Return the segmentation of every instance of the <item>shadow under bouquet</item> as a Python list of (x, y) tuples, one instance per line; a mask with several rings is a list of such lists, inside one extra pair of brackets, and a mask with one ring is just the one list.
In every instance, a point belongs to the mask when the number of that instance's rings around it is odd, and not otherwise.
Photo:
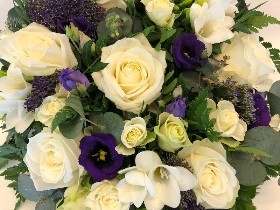
[(0, 111), (3, 121), (2, 128), (7, 134), (6, 142), (0, 147), (0, 166), (4, 168), (10, 160), (14, 163), (0, 175), (11, 181), (9, 186), (15, 190), (18, 200), (16, 210), (25, 199), (37, 202), (36, 210), (119, 210), (138, 209), (145, 210), (176, 209), (192, 210), (215, 209), (250, 210), (256, 209), (252, 201), (256, 194), (257, 187), (269, 178), (278, 176), (280, 169), (280, 83), (279, 78), (280, 61), (279, 50), (258, 36), (258, 30), (270, 24), (280, 24), (278, 20), (257, 10), (261, 5), (250, 9), (244, 0), (41, 0), (14, 0), (14, 7), (9, 11), (5, 29), (0, 36), (0, 59), (2, 66), (0, 73)]

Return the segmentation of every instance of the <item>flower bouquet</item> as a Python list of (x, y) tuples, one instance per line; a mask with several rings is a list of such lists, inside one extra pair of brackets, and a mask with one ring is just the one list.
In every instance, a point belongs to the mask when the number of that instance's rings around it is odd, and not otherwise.
[(11, 160), (15, 163), (0, 175), (11, 181), (9, 186), (15, 190), (18, 201), (16, 210), (25, 199), (37, 202), (35, 210), (117, 210), (140, 209), (144, 210), (177, 209), (192, 210), (215, 209), (249, 210), (256, 209), (252, 202), (258, 186), (271, 177), (279, 176), (280, 166), (280, 81), (275, 81), (280, 67), (280, 51), (257, 35), (258, 30), (270, 24), (279, 24), (280, 21), (257, 10), (260, 6), (250, 9), (243, 0), (38, 0), (13, 0), (15, 6), (9, 11), (5, 29), (0, 35), (0, 59), (2, 66), (0, 73), (0, 110), (3, 122), (2, 128), (7, 134), (6, 142), (0, 148), (0, 164), (2, 168)]

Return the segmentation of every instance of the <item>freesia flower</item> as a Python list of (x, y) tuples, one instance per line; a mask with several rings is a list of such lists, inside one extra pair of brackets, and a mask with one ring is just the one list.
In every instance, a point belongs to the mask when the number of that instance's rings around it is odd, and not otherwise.
[(129, 203), (133, 203), (138, 209), (144, 201), (147, 210), (160, 210), (166, 205), (175, 208), (179, 206), (180, 202), (180, 191), (186, 191), (191, 189), (196, 186), (197, 181), (192, 173), (183, 167), (174, 167), (163, 164), (159, 156), (154, 151), (144, 151), (137, 154), (135, 161), (136, 166), (125, 169), (118, 173), (125, 173), (125, 178), (120, 181), (117, 186), (119, 198), (122, 202)]
[(271, 120), (269, 124), (274, 130), (279, 131), (280, 131), (280, 118), (279, 114), (277, 114), (273, 116), (272, 115)]
[(166, 110), (165, 111), (169, 113), (174, 115), (175, 117), (179, 117), (184, 118), (185, 116), (187, 106), (186, 103), (186, 99), (182, 97), (178, 97), (171, 102), (171, 103), (166, 106)]
[(115, 178), (118, 172), (122, 165), (123, 161), (123, 156), (117, 153), (115, 149), (116, 145), (116, 140), (112, 135), (108, 134), (95, 134), (91, 136), (85, 136), (80, 142), (81, 155), (79, 157), (79, 162), (95, 181), (102, 181), (106, 179), (111, 179)]
[(77, 88), (77, 84), (83, 84), (87, 89), (90, 85), (90, 83), (86, 76), (78, 70), (75, 70), (67, 68), (62, 70), (59, 76), (59, 81), (63, 86), (66, 90), (70, 91)]

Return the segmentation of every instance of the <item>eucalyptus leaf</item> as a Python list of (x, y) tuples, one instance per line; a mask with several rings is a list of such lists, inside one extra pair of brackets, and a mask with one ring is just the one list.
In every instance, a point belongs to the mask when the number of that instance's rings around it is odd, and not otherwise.
[(72, 108), (83, 118), (85, 118), (85, 116), (83, 106), (80, 100), (81, 99), (79, 99), (75, 97), (70, 97), (66, 99), (66, 106), (68, 106)]
[(79, 135), (81, 134), (83, 128), (84, 120), (81, 116), (77, 115), (76, 116), (69, 120), (61, 123), (59, 125), (59, 129), (63, 136), (69, 139), (74, 139)]
[(52, 190), (42, 191), (37, 191), (31, 178), (28, 176), (24, 174), (20, 174), (18, 178), (18, 190), (21, 195), (25, 198), (29, 200), (37, 202), (38, 201), (41, 199), (46, 198), (52, 195), (53, 191)]
[(271, 115), (278, 114), (280, 114), (280, 105), (279, 107), (280, 101), (280, 81), (278, 81), (274, 83), (271, 88), (269, 92), (267, 93), (268, 101), (269, 102)]
[(52, 199), (48, 198), (47, 199), (41, 200), (36, 204), (35, 209), (36, 210), (56, 210), (56, 205), (54, 201)]
[(110, 112), (108, 112), (104, 114), (104, 124), (105, 122), (106, 131), (114, 136), (118, 144), (121, 143), (121, 135), (124, 128), (124, 122), (122, 118), (118, 115), (114, 113)]
[(93, 123), (91, 124), (93, 128), (93, 133), (104, 133), (105, 131), (105, 127), (104, 114), (100, 112), (93, 112), (89, 114), (89, 120)]

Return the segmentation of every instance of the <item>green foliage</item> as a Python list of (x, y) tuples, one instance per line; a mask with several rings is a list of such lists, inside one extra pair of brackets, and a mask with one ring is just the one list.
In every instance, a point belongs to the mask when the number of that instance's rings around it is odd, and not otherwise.
[(173, 36), (176, 33), (176, 29), (170, 28), (160, 28), (160, 39), (158, 43), (155, 48), (155, 49), (159, 51), (159, 49), (160, 51), (162, 47), (162, 43), (163, 43)]
[(7, 21), (7, 25), (10, 30), (14, 32), (22, 28), (26, 25), (27, 25), (31, 22), (27, 15), (26, 16), (25, 5), (25, 1), (23, 0), (13, 0), (14, 6), (13, 8), (9, 10), (8, 15)]
[(248, 153), (255, 155), (257, 155), (265, 157), (271, 157), (271, 155), (261, 150), (254, 147), (252, 147), (245, 145), (240, 145), (238, 146), (233, 149), (228, 149), (228, 151), (238, 151)]
[(3, 71), (7, 71), (10, 65), (10, 63), (5, 60), (0, 58), (0, 62), (2, 65), (1, 70)]
[(273, 48), (272, 44), (268, 42), (264, 42), (263, 38), (260, 38), (261, 44), (266, 48), (269, 50), (271, 59), (272, 59), (279, 73), (280, 73), (280, 50), (275, 48)]
[(52, 132), (62, 123), (74, 117), (76, 114), (75, 110), (71, 109), (73, 108), (67, 107), (65, 107), (59, 111), (55, 116), (52, 122), (51, 129)]
[(235, 205), (229, 210), (256, 210), (256, 208), (253, 203), (252, 200), (256, 195), (257, 194), (256, 189), (258, 187), (254, 186), (245, 186), (241, 185), (239, 190)]
[(271, 115), (280, 114), (280, 105), (279, 107), (280, 101), (280, 81), (276, 81), (272, 86), (267, 94), (268, 102), (270, 106), (270, 111)]
[(189, 108), (187, 115), (187, 119), (191, 121), (190, 126), (193, 130), (197, 130), (201, 133), (205, 134), (211, 141), (216, 141), (220, 133), (216, 131), (214, 131), (215, 120), (213, 119), (210, 120), (209, 117), (211, 110), (211, 108), (208, 108), (207, 105), (208, 89), (202, 89), (204, 90), (200, 91), (198, 95), (192, 103), (190, 103)]
[(56, 210), (56, 205), (54, 201), (52, 199), (48, 198), (46, 199), (41, 200), (36, 204), (35, 209), (36, 210)]

